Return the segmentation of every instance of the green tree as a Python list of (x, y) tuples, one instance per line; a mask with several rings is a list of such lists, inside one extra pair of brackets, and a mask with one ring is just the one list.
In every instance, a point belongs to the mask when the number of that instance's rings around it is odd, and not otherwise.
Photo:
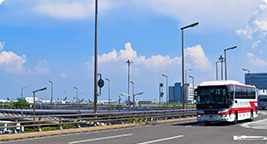
[(22, 103), (24, 108), (30, 108), (30, 104), (28, 103), (24, 100), (22, 100), (24, 101), (20, 100), (17, 102), (12, 102), (14, 103), (10, 106), (13, 107), (11, 108), (18, 107), (16, 108), (21, 107), (21, 103)]

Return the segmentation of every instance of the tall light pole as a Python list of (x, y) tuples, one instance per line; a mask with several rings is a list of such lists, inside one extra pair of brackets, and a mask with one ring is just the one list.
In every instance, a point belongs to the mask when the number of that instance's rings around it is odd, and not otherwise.
[(27, 87), (22, 87), (21, 90), (21, 115), (23, 115), (23, 89)]
[(33, 109), (33, 114), (35, 117), (35, 93), (41, 91), (43, 91), (47, 89), (47, 87), (44, 87), (44, 88), (33, 91), (33, 102), (34, 102), (33, 106), (34, 104)]
[(133, 98), (133, 108), (135, 111), (135, 104), (134, 91), (134, 82), (132, 81), (129, 82), (132, 83), (133, 87), (133, 89), (131, 90), (133, 90), (132, 94)]
[[(195, 94), (194, 87), (194, 77), (190, 75), (188, 76), (191, 78), (192, 78), (193, 91), (193, 98)], [(194, 106), (194, 97), (193, 99), (193, 108)]]
[(64, 98), (66, 98), (66, 90), (64, 90)]
[(128, 64), (128, 90), (129, 100), (128, 98), (129, 104), (129, 111), (130, 109), (130, 64), (134, 62), (132, 61), (131, 61), (128, 59), (126, 63)]
[(185, 70), (186, 77), (185, 75), (186, 81), (186, 110), (188, 107), (188, 90), (187, 77), (187, 71), (192, 71), (194, 69), (189, 69)]
[(164, 74), (161, 75), (164, 77), (166, 77), (166, 103), (168, 103), (169, 94), (168, 91), (168, 76)]
[(217, 61), (216, 64), (216, 79), (218, 82), (218, 71), (217, 64), (222, 61)]
[(97, 50), (97, 26), (98, 18), (97, 20), (98, 16), (98, 0), (95, 0), (95, 53), (94, 60), (95, 58), (94, 65), (94, 113), (97, 113), (97, 98), (98, 94), (97, 89), (97, 80), (98, 74), (97, 63), (98, 65), (97, 60), (98, 55)]
[(221, 80), (223, 80), (223, 66), (224, 58), (221, 54), (220, 57), (218, 59), (220, 60), (221, 64)]
[(133, 94), (134, 103), (134, 107), (133, 108), (135, 112), (135, 96), (143, 94), (143, 92), (139, 92), (141, 93)]
[(51, 84), (51, 107), (53, 110), (53, 83), (50, 79), (49, 81)]
[(108, 82), (108, 104), (110, 104), (110, 81), (107, 77), (106, 79)]
[(226, 51), (229, 50), (237, 48), (237, 46), (233, 46), (235, 47), (229, 47), (231, 48), (224, 49), (224, 53), (225, 63), (225, 80), (227, 80), (227, 62)]
[[(129, 99), (130, 100), (130, 96), (129, 94), (121, 93), (120, 97), (121, 96), (128, 96), (128, 101)], [(131, 110), (129, 106), (129, 110), (130, 111)], [(129, 105), (130, 105), (130, 102), (131, 101), (129, 101)]]
[[(47, 89), (47, 87), (46, 87), (33, 91), (33, 103), (34, 101), (33, 108), (33, 115), (35, 116), (35, 95), (36, 92), (43, 91)], [(34, 124), (35, 125), (35, 117), (34, 118), (33, 117)], [(35, 132), (35, 126), (32, 128), (34, 129)]]
[(197, 22), (192, 24), (181, 28), (182, 32), (182, 96), (183, 108), (184, 110), (184, 37), (183, 30), (187, 28), (194, 27), (195, 27), (200, 23)]
[(76, 89), (76, 93), (77, 103), (77, 112), (78, 110), (78, 99), (79, 101), (78, 94), (78, 88), (76, 87), (73, 88)]
[[(79, 113), (82, 113), (80, 112), (81, 102), (79, 98), (78, 99), (78, 94), (77, 96), (79, 107)], [(84, 91), (83, 90), (79, 90), (78, 93), (81, 92), (83, 92), (84, 95)], [(77, 90), (78, 90), (78, 89), (77, 88)], [(84, 96), (83, 95), (83, 97), (84, 97)]]
[(244, 71), (248, 71), (249, 81), (249, 85), (251, 85), (250, 80), (250, 70), (248, 69), (243, 68)]

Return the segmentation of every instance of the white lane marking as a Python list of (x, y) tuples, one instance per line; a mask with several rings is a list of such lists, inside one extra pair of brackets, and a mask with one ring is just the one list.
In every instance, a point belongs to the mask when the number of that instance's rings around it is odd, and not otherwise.
[[(106, 130), (102, 131), (86, 132), (79, 133), (69, 134), (65, 134), (52, 136), (48, 136), (40, 137), (32, 138), (17, 140), (8, 141), (0, 142), (0, 144), (8, 143), (19, 142), (25, 141), (36, 140), (51, 138), (63, 137), (77, 135), (83, 135), (88, 134), (101, 133), (108, 132), (113, 131), (111, 132), (117, 131), (130, 130), (128, 129), (143, 128), (141, 127), (132, 127), (128, 128), (118, 129)], [(149, 126), (142, 126), (145, 127), (151, 127)]]
[(233, 136), (233, 140), (267, 140), (267, 137), (265, 136), (250, 136), (242, 135), (240, 136)]
[(249, 128), (249, 126), (247, 125), (258, 123), (265, 121), (267, 121), (267, 119), (263, 119), (261, 120), (250, 122), (248, 122), (240, 125), (243, 127)]
[(191, 121), (187, 121), (175, 122), (155, 125), (141, 126), (135, 127), (123, 128), (107, 130), (100, 131), (88, 132), (77, 133), (67, 134), (61, 134), (53, 136), (47, 136), (31, 138), (27, 138), (18, 140), (12, 140), (8, 141), (0, 142), (0, 144), (8, 143), (21, 142), (23, 141), (38, 140), (52, 138), (63, 137), (77, 135), (83, 135), (88, 134), (101, 133), (117, 131), (121, 131), (125, 130), (141, 128), (151, 127), (160, 126), (175, 124), (180, 123), (193, 122), (197, 120), (189, 120)]
[(185, 135), (181, 135), (177, 136), (166, 138), (155, 140), (146, 142), (138, 143), (139, 144), (147, 144), (159, 142), (168, 140), (173, 139), (180, 138), (184, 136)]
[(98, 141), (101, 140), (109, 139), (123, 137), (130, 136), (133, 134), (122, 134), (124, 135), (119, 135), (104, 137), (92, 139), (82, 140), (78, 141), (68, 142), (68, 144), (85, 143), (84, 142)]

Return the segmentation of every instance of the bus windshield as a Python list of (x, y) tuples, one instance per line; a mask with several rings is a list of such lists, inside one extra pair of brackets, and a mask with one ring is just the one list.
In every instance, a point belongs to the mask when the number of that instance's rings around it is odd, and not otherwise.
[(214, 86), (210, 87), (199, 87), (197, 91), (196, 103), (199, 104), (227, 104), (227, 87), (225, 86)]

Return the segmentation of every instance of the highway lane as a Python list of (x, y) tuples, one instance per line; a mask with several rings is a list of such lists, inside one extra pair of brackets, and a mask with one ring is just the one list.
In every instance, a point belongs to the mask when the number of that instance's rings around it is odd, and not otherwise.
[(175, 144), (180, 143), (184, 144), (193, 143), (207, 144), (208, 143), (234, 143), (248, 143), (246, 144), (255, 143), (262, 143), (266, 144), (267, 140), (236, 140), (238, 141), (233, 140), (233, 136), (239, 136), (243, 135), (250, 136), (267, 136), (267, 129), (256, 129), (252, 127), (244, 127), (244, 125), (251, 125), (259, 127), (263, 124), (262, 121), (267, 120), (267, 111), (261, 111), (259, 116), (253, 122), (249, 122), (245, 121), (238, 123), (237, 125), (225, 123), (214, 123), (209, 126), (204, 126), (206, 124), (195, 121), (184, 122), (150, 126), (135, 127), (131, 128), (109, 130), (105, 131), (99, 131), (73, 134), (53, 136), (19, 140), (13, 141), (5, 141), (0, 143), (15, 144), (13, 143), (32, 144), (72, 144), (79, 143), (83, 144), (92, 143), (107, 144), (105, 143), (114, 144), (123, 144), (127, 143), (131, 144), (138, 143), (142, 144), (157, 143), (171, 143)]

